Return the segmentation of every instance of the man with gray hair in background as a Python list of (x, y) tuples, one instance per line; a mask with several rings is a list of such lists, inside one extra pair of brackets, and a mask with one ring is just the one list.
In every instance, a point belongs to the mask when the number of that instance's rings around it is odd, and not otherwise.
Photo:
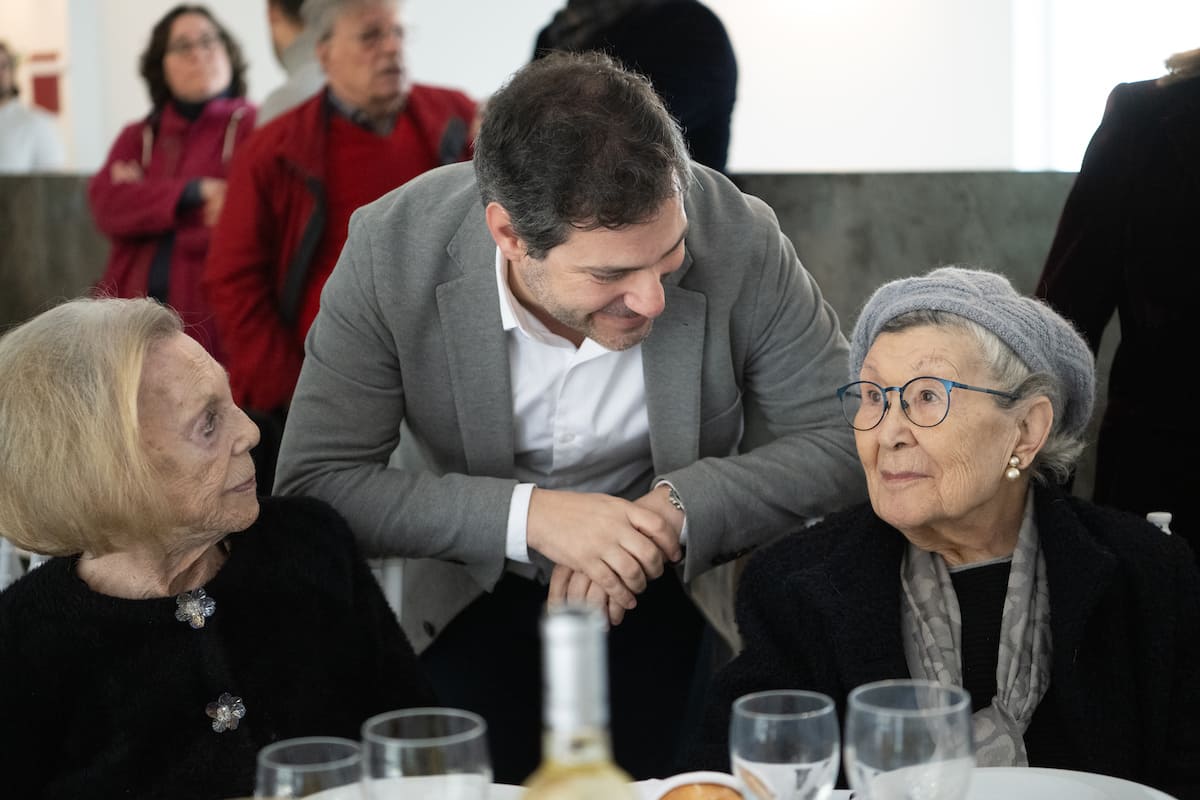
[(462, 92), (411, 83), (404, 63), (404, 33), (396, 0), (306, 0), (303, 7), (307, 28), (315, 38), (315, 53), (328, 81), (323, 91), (258, 130), (241, 150), (230, 171), (224, 212), (213, 234), (203, 280), (218, 331), (230, 345), (227, 362), (234, 399), (258, 422), (263, 437), (254, 454), (262, 485), (270, 485), (282, 425), (301, 366), (304, 338), (318, 309), (321, 290), (340, 253), (352, 211), (432, 168), (471, 157), (469, 127), (475, 116), (475, 104)]
[(268, 94), (259, 107), (256, 116), (256, 124), (260, 127), (314, 95), (325, 85), (325, 78), (315, 52), (317, 40), (315, 32), (306, 26), (303, 15), (304, 0), (267, 0), (267, 14), (274, 54), (287, 75), (285, 82)]
[(443, 703), (480, 712), (487, 719), (496, 780), (519, 784), (538, 764), (541, 736), (538, 620), (547, 601), (580, 600), (603, 607), (610, 617), (611, 724), (616, 761), (639, 779), (668, 774), (700, 678), (703, 620), (684, 588), (808, 519), (863, 498), (863, 476), (832, 390), (843, 378), (847, 347), (836, 318), (765, 203), (743, 194), (721, 174), (691, 162), (679, 128), (647, 81), (600, 54), (554, 53), (520, 70), (487, 102), (473, 163), (435, 169), (357, 212), (308, 339), (279, 461), (278, 492), (321, 496), (343, 512), (370, 555), (405, 557), (401, 618)]

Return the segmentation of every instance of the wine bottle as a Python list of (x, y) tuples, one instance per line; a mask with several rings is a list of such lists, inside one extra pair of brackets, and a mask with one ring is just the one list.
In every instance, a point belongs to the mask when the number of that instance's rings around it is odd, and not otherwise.
[(549, 610), (541, 622), (545, 728), (542, 763), (526, 782), (525, 800), (636, 800), (638, 795), (630, 777), (613, 763), (608, 726), (608, 694), (605, 620), (599, 610), (584, 606), (568, 605)]

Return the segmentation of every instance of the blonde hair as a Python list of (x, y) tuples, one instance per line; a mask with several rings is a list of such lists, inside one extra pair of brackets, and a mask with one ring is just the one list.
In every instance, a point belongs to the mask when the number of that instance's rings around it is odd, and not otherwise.
[(138, 394), (145, 358), (152, 347), (183, 329), (177, 313), (148, 299), (77, 299), (47, 310), (0, 337), (0, 533), (22, 548), (47, 555), (102, 554), (119, 550), (130, 542), (164, 535), (169, 510), (158, 492), (159, 481), (144, 452), (138, 421)]
[(1176, 53), (1164, 60), (1169, 72), (1157, 80), (1159, 85), (1165, 85), (1200, 74), (1200, 48)]

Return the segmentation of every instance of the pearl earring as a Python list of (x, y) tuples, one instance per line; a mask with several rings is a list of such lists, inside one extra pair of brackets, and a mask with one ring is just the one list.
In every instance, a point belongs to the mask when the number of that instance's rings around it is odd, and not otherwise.
[(1021, 470), (1019, 469), (1020, 461), (1019, 457), (1014, 455), (1009, 460), (1009, 465), (1004, 474), (1007, 479), (1011, 481), (1017, 480), (1021, 474)]

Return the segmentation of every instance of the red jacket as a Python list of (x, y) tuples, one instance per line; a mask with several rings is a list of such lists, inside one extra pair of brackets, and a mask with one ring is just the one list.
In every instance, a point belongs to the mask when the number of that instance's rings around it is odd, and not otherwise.
[[(225, 178), (233, 154), (254, 129), (255, 109), (246, 100), (235, 98), (217, 98), (208, 103), (198, 118), (191, 122), (167, 103), (153, 125), (149, 118), (129, 125), (121, 131), (100, 171), (89, 181), (88, 197), (97, 226), (112, 242), (105, 273), (94, 290), (107, 296), (136, 297), (146, 296), (150, 265), (159, 246), (171, 247), (166, 301), (182, 315), (190, 331), (219, 360), (222, 355), (209, 309), (200, 287), (200, 278), (212, 230), (204, 224), (202, 204), (180, 212), (177, 205), (189, 181), (203, 177)], [(117, 161), (134, 161), (142, 167), (143, 179), (131, 182), (113, 183), (110, 167)]]
[[(303, 356), (302, 332), (296, 329), (298, 306), (307, 286), (307, 273), (325, 232), (326, 137), (331, 110), (324, 91), (260, 129), (238, 157), (231, 172), (227, 200), (205, 268), (203, 285), (227, 350), (227, 362), (234, 401), (245, 407), (267, 411), (286, 407), (296, 385)], [(408, 114), (443, 164), (470, 158), (470, 145), (466, 133), (475, 115), (475, 103), (458, 91), (414, 85), (402, 114)], [(345, 240), (346, 230), (328, 232)], [(362, 205), (377, 198), (364, 197)]]

